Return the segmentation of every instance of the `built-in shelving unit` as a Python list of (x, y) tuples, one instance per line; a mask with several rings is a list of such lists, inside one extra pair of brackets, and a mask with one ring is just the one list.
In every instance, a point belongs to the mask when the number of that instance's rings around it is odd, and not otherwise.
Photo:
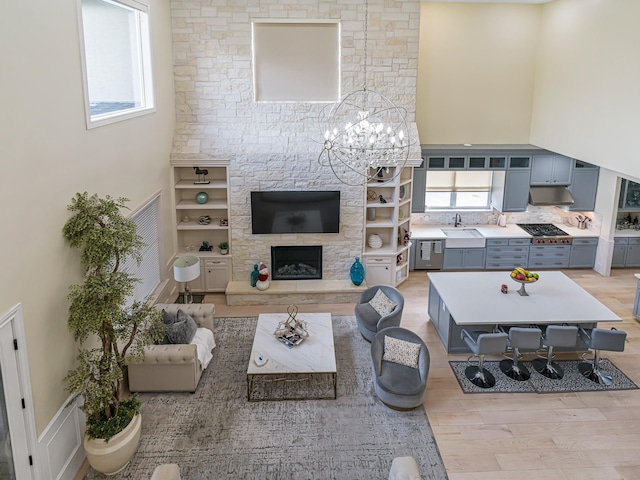
[[(367, 285), (382, 284), (397, 285), (406, 280), (409, 274), (409, 252), (410, 244), (405, 239), (405, 235), (410, 233), (411, 198), (413, 186), (413, 167), (403, 167), (399, 175), (395, 176), (398, 167), (384, 168), (382, 182), (377, 178), (369, 182), (365, 189), (365, 205), (364, 252), (363, 256)], [(375, 234), (379, 235), (382, 240), (382, 246), (378, 248), (371, 248), (368, 243), (370, 236)], [(381, 202), (380, 195), (385, 201)]]
[[(204, 161), (197, 164), (176, 163), (172, 165), (173, 202), (175, 215), (175, 234), (176, 256), (195, 255), (201, 259), (201, 276), (190, 284), (194, 292), (214, 292), (225, 291), (227, 284), (231, 277), (231, 253), (229, 217), (228, 161), (216, 160), (218, 161)], [(225, 241), (228, 245), (228, 253), (223, 255), (217, 246)], [(200, 203), (195, 199), (200, 192), (206, 193), (206, 201)], [(212, 250), (201, 250), (203, 242), (207, 242)], [(200, 170), (207, 170), (207, 175), (196, 173), (196, 167)], [(210, 217), (209, 223), (199, 220), (203, 217)]]

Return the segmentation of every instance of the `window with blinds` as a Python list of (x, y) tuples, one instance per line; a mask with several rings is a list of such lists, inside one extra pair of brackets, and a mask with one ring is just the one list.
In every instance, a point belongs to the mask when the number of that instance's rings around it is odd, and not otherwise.
[(132, 218), (137, 226), (137, 233), (141, 237), (144, 244), (142, 251), (142, 260), (139, 265), (133, 258), (128, 258), (121, 270), (130, 273), (140, 280), (136, 285), (134, 293), (127, 303), (130, 305), (135, 301), (142, 301), (151, 294), (160, 283), (160, 266), (158, 225), (160, 202), (160, 196), (158, 195), (152, 199), (149, 203), (133, 214)]
[(489, 207), (492, 176), (492, 171), (450, 171), (428, 171), (426, 177), (425, 205), (427, 209), (438, 209), (485, 208)]

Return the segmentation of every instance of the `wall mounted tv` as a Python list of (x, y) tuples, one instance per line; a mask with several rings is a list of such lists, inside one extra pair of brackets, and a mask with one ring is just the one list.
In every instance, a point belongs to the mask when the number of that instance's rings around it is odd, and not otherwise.
[(338, 233), (340, 220), (340, 191), (252, 191), (251, 199), (252, 233), (257, 234), (315, 233)]

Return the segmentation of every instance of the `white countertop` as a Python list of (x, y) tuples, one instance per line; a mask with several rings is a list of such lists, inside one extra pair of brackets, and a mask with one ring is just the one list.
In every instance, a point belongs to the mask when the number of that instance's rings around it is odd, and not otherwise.
[[(486, 238), (531, 238), (531, 236), (521, 228), (514, 224), (509, 224), (505, 227), (500, 227), (496, 225), (463, 225), (456, 228), (474, 228)], [(442, 229), (452, 229), (454, 225), (430, 225), (412, 224), (411, 229), (411, 237), (414, 239), (445, 239), (447, 238)], [(599, 232), (587, 229), (582, 230), (576, 227), (559, 224), (553, 224), (568, 234), (575, 237), (599, 237)], [(640, 232), (632, 231), (636, 233), (640, 236)], [(615, 235), (618, 236), (618, 231)]]
[[(610, 322), (618, 322), (622, 319), (563, 273), (558, 271), (541, 271), (538, 282), (526, 284), (526, 290), (529, 296), (520, 296), (517, 292), (521, 285), (510, 278), (509, 272), (431, 272), (427, 274), (432, 285), (437, 291), (456, 323), (462, 325), (505, 324), (509, 325), (538, 323), (543, 324)], [(509, 290), (507, 294), (501, 293), (501, 284), (506, 284)]]

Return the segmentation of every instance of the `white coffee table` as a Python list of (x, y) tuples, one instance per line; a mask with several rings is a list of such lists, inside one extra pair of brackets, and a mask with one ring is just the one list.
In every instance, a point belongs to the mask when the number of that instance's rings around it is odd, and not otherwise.
[[(333, 332), (330, 313), (298, 313), (297, 318), (306, 322), (309, 335), (303, 342), (296, 346), (289, 348), (279, 341), (273, 334), (279, 322), (288, 319), (288, 314), (259, 314), (250, 360), (247, 371), (247, 397), (249, 401), (272, 400), (311, 399), (335, 399), (337, 395), (337, 371), (335, 355)], [(330, 380), (333, 396), (286, 396), (275, 398), (265, 398), (259, 395), (255, 395), (254, 389), (260, 388), (261, 382), (300, 382), (302, 377), (306, 382), (320, 381), (324, 378)], [(255, 361), (258, 356), (262, 356), (267, 360), (264, 365), (258, 366)]]

